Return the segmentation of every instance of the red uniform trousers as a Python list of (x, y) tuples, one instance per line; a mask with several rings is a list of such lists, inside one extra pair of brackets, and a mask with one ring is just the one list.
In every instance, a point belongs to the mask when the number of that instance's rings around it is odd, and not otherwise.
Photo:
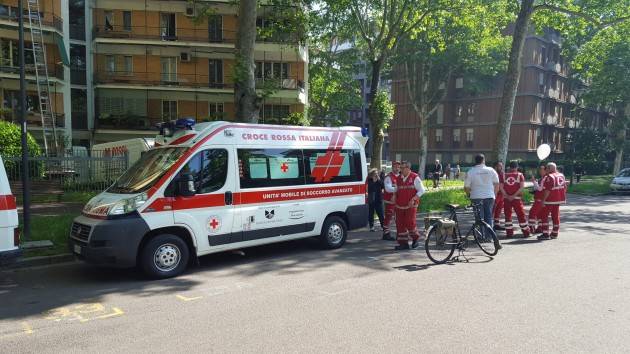
[(406, 208), (396, 207), (395, 211), (396, 217), (397, 238), (397, 242), (402, 246), (408, 245), (409, 237), (414, 241), (419, 240), (419, 235), (417, 227), (416, 218), (416, 207), (408, 207)]
[(536, 228), (541, 228), (541, 216), (543, 209), (544, 209), (541, 201), (539, 200), (535, 200), (531, 208), (530, 207), (529, 215), (528, 215), (530, 231), (533, 233), (538, 232)]
[(505, 226), (506, 232), (506, 236), (510, 237), (513, 236), (512, 209), (515, 211), (519, 224), (524, 236), (528, 237), (530, 233), (525, 214), (522, 201), (521, 199), (515, 199), (511, 200), (507, 199), (504, 199)]
[[(559, 237), (558, 236), (560, 224), (560, 214), (559, 210), (560, 204), (547, 204), (542, 211), (541, 215), (543, 235), (550, 236), (553, 238)], [(550, 235), (549, 233), (549, 226), (548, 221), (549, 215), (551, 215), (552, 223), (552, 230)]]
[(390, 226), (394, 217), (395, 211), (395, 204), (393, 203), (385, 203), (385, 212), (384, 219), (383, 232), (387, 235), (390, 231)]
[(504, 208), (504, 199), (503, 195), (500, 193), (496, 195), (496, 197), (493, 212), (494, 225), (499, 226), (500, 226), (501, 222), (500, 217), (502, 212)]

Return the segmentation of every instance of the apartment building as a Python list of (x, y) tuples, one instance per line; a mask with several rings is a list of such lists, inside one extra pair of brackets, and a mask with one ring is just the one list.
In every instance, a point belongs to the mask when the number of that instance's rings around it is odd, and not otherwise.
[[(41, 0), (39, 4), (43, 38), (43, 47), (47, 64), (50, 104), (50, 108), (55, 118), (55, 127), (59, 136), (71, 136), (71, 89), (69, 79), (70, 74), (68, 54), (66, 49), (69, 45), (68, 29), (68, 22), (63, 20), (68, 17), (68, 0)], [(19, 55), (18, 46), (18, 18), (19, 12), (17, 0), (1, 0), (0, 5), (0, 114), (2, 119), (18, 123), (20, 119), (19, 111), (20, 107)], [(28, 15), (28, 10), (24, 9), (25, 35), (25, 68), (27, 85), (26, 89), (27, 97), (27, 120), (28, 128), (36, 139), (41, 140), (43, 136), (42, 131), (42, 121), (36, 81), (33, 53), (33, 47), (30, 30), (31, 26)]]
[[(67, 133), (75, 145), (86, 145), (135, 137), (151, 137), (155, 135), (155, 125), (162, 121), (188, 117), (196, 118), (197, 122), (211, 120), (235, 120), (233, 67), (235, 63), (234, 54), (237, 29), (237, 9), (230, 0), (217, 1), (155, 0), (130, 1), (114, 0), (40, 0), (52, 4), (44, 9), (64, 23), (65, 31), (59, 31), (69, 49), (69, 67), (65, 68), (64, 93), (67, 103), (57, 109), (64, 112)], [(306, 47), (299, 45), (290, 33), (257, 39), (255, 50), (257, 88), (271, 90), (262, 105), (260, 116), (263, 123), (278, 122), (291, 113), (304, 112), (307, 104), (308, 54)], [(263, 29), (269, 24), (266, 18), (270, 9), (262, 6), (256, 26)], [(212, 16), (197, 16), (200, 10), (207, 7), (212, 9)]]
[[(567, 130), (576, 126), (576, 94), (571, 91), (568, 66), (561, 54), (561, 39), (556, 32), (549, 30), (543, 35), (532, 34), (527, 37), (523, 54), (523, 66), (516, 99), (510, 135), (508, 159), (536, 160), (536, 147), (543, 143), (551, 144), (553, 156), (558, 157), (564, 153)], [(472, 84), (472, 78), (456, 77), (444, 86), (448, 93), (429, 122), (428, 145), (428, 162), (438, 159), (447, 163), (471, 164), (476, 153), (491, 153), (496, 139), (496, 131), (503, 85), (502, 78), (496, 78), (489, 89), (484, 92), (471, 93), (465, 86)], [(415, 163), (419, 160), (420, 130), (416, 114), (409, 100), (404, 79), (399, 70), (395, 70), (392, 86), (392, 101), (397, 104), (395, 117), (389, 129), (391, 156), (400, 159), (410, 160)], [(608, 117), (605, 113), (591, 110), (583, 110), (590, 116), (589, 123), (594, 127), (602, 128), (606, 126)]]
[[(95, 108), (94, 132), (96, 141), (115, 140), (131, 135), (154, 135), (149, 130), (158, 122), (184, 117), (194, 117), (197, 121), (212, 120), (234, 120), (234, 48), (237, 32), (237, 9), (227, 1), (197, 1), (194, 5), (187, 1), (136, 1), (94, 0), (92, 12), (92, 20)], [(278, 122), (290, 113), (303, 112), (307, 103), (307, 51), (288, 35), (264, 39), (260, 38), (255, 47), (256, 73), (257, 86), (261, 88), (270, 83), (274, 92), (262, 105), (261, 122), (267, 123)], [(203, 5), (212, 7), (214, 14), (200, 19), (197, 13)], [(263, 7), (256, 25), (264, 28), (266, 11)]]

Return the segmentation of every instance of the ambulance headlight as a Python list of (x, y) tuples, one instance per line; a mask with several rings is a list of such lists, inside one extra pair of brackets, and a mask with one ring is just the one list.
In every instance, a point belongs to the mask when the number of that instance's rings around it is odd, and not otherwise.
[(143, 193), (133, 197), (121, 200), (114, 204), (110, 209), (108, 214), (113, 216), (118, 215), (123, 215), (128, 214), (135, 211), (139, 208), (145, 203), (148, 198), (147, 193)]

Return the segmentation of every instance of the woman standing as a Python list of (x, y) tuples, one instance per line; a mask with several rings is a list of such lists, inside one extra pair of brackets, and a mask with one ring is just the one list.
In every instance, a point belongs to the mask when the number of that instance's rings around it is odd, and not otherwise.
[(382, 190), (384, 189), (384, 185), (380, 177), (377, 169), (372, 169), (369, 174), (367, 183), (368, 187), (368, 199), (369, 209), (368, 220), (370, 228), (370, 231), (375, 231), (374, 226), (374, 213), (376, 213), (382, 228), (384, 223), (383, 211), (383, 207)]

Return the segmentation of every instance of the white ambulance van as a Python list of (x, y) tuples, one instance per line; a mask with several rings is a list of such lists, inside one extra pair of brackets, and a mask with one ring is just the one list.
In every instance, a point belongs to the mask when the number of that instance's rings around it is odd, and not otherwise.
[(272, 243), (316, 236), (324, 247), (333, 249), (343, 246), (348, 230), (366, 226), (368, 208), (365, 202), (366, 161), (364, 147), (366, 141), (359, 128), (350, 127), (330, 128), (263, 125), (213, 122), (187, 133), (187, 138), (178, 138), (147, 152), (108, 189), (88, 202), (81, 215), (74, 220), (69, 238), (70, 249), (80, 258), (90, 263), (119, 267), (140, 266), (150, 277), (163, 278), (179, 275), (194, 257), (219, 252)]
[(19, 247), (20, 241), (18, 223), (18, 216), (15, 197), (12, 195), (9, 183), (2, 159), (0, 158), (0, 265), (6, 264), (15, 260), (21, 253)]

